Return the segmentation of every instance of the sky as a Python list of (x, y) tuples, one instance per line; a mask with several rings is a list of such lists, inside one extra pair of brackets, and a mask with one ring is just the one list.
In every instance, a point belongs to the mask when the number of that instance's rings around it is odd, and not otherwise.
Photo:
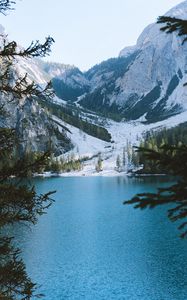
[(51, 61), (60, 62), (77, 66), (83, 71), (98, 63), (109, 58), (118, 56), (120, 50), (127, 46), (134, 45), (139, 35), (148, 24), (155, 22), (158, 16), (162, 15), (175, 5), (179, 4), (183, 0), (92, 0), (17, 0), (14, 12), (9, 12), (7, 16), (1, 16), (0, 23), (5, 27), (10, 39), (14, 39), (21, 45), (25, 47), (29, 45), (32, 40), (40, 40), (42, 43), (48, 35), (52, 36), (55, 40), (55, 44), (53, 45), (51, 54), (46, 60)]

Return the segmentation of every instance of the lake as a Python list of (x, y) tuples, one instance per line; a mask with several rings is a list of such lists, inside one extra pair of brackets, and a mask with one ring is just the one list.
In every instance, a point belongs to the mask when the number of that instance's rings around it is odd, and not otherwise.
[(146, 191), (155, 191), (157, 186), (166, 186), (168, 181), (166, 177), (135, 178), (121, 177), (73, 177), (71, 178), (59, 178), (35, 179), (34, 183), (39, 193), (44, 193), (50, 190), (58, 190), (54, 196), (55, 202), (44, 216), (40, 217), (37, 225), (30, 228), (23, 226), (17, 228), (17, 238), (22, 249), (28, 272), (32, 279), (41, 286), (39, 291), (45, 294), (44, 300), (62, 300), (66, 299), (79, 300), (83, 299), (94, 300), (113, 300), (187, 300), (187, 241), (179, 239), (176, 225), (167, 220), (166, 206), (152, 210), (137, 211), (131, 206), (123, 206), (123, 201), (131, 198), (134, 194)]

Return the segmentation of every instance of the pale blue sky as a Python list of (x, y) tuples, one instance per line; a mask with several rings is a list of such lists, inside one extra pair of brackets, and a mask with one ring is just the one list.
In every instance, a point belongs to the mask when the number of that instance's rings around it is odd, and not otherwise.
[(56, 40), (51, 56), (47, 59), (49, 60), (66, 63), (73, 64), (84, 70), (108, 58), (117, 56), (120, 50), (126, 46), (135, 44), (139, 35), (147, 24), (154, 22), (158, 16), (163, 14), (171, 8), (182, 1), (178, 0), (82, 0), (17, 0), (16, 10), (5, 17), (2, 15), (0, 23), (5, 27), (10, 38), (18, 41), (21, 45), (26, 46), (33, 40), (38, 39), (43, 41), (45, 36), (50, 35)]

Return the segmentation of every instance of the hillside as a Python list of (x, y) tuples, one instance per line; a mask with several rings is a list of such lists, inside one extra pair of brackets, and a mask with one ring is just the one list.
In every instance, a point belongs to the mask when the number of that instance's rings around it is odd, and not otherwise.
[[(58, 80), (58, 85), (57, 90), (63, 87), (67, 88), (72, 87), (69, 96), (65, 95), (63, 100), (75, 101), (76, 96), (79, 103), (82, 107), (90, 109), (96, 112), (102, 111), (103, 115), (111, 117), (119, 116), (128, 120), (135, 120), (143, 117), (149, 123), (158, 121), (187, 110), (186, 100), (187, 94), (187, 89), (183, 86), (187, 79), (186, 73), (187, 69), (186, 59), (187, 53), (187, 44), (182, 45), (182, 37), (178, 37), (177, 32), (167, 35), (159, 29), (163, 26), (155, 23), (146, 27), (138, 39), (136, 45), (122, 50), (117, 58), (110, 59), (95, 66), (83, 74), (77, 70), (81, 74), (80, 79), (76, 78), (76, 83), (73, 84), (73, 75), (67, 73), (67, 77)], [(179, 18), (187, 18), (187, 2), (186, 0), (166, 13), (167, 16), (175, 16)], [(63, 94), (58, 94), (63, 99)], [(74, 87), (74, 93), (71, 91)], [(78, 84), (80, 89), (77, 90)]]
[[(96, 175), (95, 166), (99, 156), (103, 161), (103, 171), (99, 174), (117, 174), (116, 161), (118, 156), (126, 162), (121, 171), (125, 172), (132, 167), (129, 158), (129, 150), (132, 146), (140, 144), (150, 130), (157, 131), (164, 128), (174, 127), (187, 121), (187, 87), (183, 85), (187, 80), (187, 42), (182, 46), (182, 37), (178, 37), (177, 33), (167, 34), (159, 30), (162, 25), (154, 23), (148, 26), (139, 37), (135, 46), (125, 48), (120, 52), (119, 57), (109, 59), (93, 67), (86, 72), (82, 72), (74, 66), (51, 62), (47, 62), (37, 59), (19, 59), (13, 72), (14, 76), (27, 74), (30, 81), (35, 81), (42, 89), (50, 79), (56, 95), (48, 99), (34, 98), (16, 99), (12, 102), (7, 96), (1, 95), (0, 100), (4, 106), (4, 110), (0, 117), (1, 127), (15, 128), (21, 138), (20, 151), (46, 151), (49, 147), (57, 157), (64, 154), (65, 158), (72, 156), (79, 158), (86, 158), (83, 170), (77, 174)], [(187, 0), (169, 11), (166, 15), (187, 18)], [(5, 35), (4, 30), (1, 26), (2, 39)]]

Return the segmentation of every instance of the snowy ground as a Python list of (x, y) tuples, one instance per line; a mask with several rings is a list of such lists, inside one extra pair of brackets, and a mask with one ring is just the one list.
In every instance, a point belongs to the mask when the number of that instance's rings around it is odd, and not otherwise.
[(128, 122), (115, 122), (108, 119), (105, 128), (111, 133), (112, 139), (112, 143), (105, 142), (93, 137), (86, 134), (73, 126), (66, 124), (58, 118), (54, 117), (57, 121), (68, 128), (72, 132), (68, 134), (72, 141), (74, 145), (74, 149), (67, 153), (66, 152), (66, 157), (73, 155), (77, 158), (89, 157), (90, 158), (100, 153), (103, 161), (103, 171), (98, 173), (94, 170), (98, 159), (99, 158), (95, 157), (85, 162), (82, 170), (78, 172), (63, 173), (61, 176), (117, 176), (122, 175), (127, 173), (128, 166), (120, 173), (116, 171), (116, 159), (119, 154), (122, 158), (124, 148), (127, 144), (131, 144), (133, 146), (138, 146), (143, 138), (144, 134), (150, 130), (154, 130), (158, 131), (164, 128), (170, 128), (187, 121), (187, 111), (163, 121), (147, 125), (141, 123), (141, 120)]

